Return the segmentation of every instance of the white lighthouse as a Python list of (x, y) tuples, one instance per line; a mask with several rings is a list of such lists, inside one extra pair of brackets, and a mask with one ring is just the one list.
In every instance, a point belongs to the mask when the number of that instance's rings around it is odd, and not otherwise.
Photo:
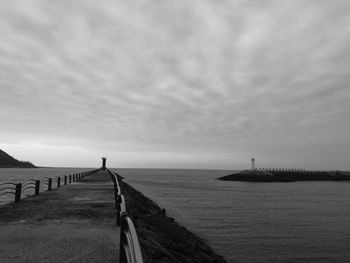
[(253, 157), (251, 160), (251, 170), (255, 170), (256, 169), (255, 166), (255, 160)]

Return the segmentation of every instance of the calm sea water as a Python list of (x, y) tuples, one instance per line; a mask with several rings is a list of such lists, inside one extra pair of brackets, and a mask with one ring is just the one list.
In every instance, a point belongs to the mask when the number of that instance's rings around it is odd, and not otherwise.
[[(350, 184), (345, 182), (305, 182), (283, 183), (261, 183), (225, 182), (214, 179), (232, 171), (202, 170), (172, 170), (150, 169), (115, 169), (118, 173), (125, 177), (127, 182), (155, 201), (179, 222), (198, 234), (230, 262), (350, 262)], [(41, 168), (39, 169), (0, 169), (0, 181), (19, 181), (25, 178), (34, 178), (74, 173), (91, 169), (69, 168)]]
[(117, 171), (133, 186), (155, 201), (177, 220), (206, 240), (217, 252), (225, 257), (228, 262), (350, 262), (350, 184), (346, 182), (315, 182), (269, 183), (230, 182), (214, 180), (220, 176), (228, 174), (232, 171), (198, 170), (156, 170), (118, 169)]

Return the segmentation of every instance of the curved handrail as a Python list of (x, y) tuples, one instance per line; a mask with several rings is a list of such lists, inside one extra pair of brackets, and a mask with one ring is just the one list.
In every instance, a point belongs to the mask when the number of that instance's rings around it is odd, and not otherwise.
[(125, 259), (123, 263), (127, 262), (131, 262), (131, 257), (130, 253), (131, 254), (127, 244), (125, 244), (121, 246), (120, 254), (124, 256), (122, 257), (125, 257)]
[(0, 186), (4, 185), (8, 185), (6, 184), (11, 185), (17, 186), (16, 185), (16, 183), (8, 182), (4, 182), (6, 183), (1, 183)]
[(43, 183), (41, 184), (45, 185), (49, 185), (50, 181), (51, 181), (52, 184), (52, 178), (46, 177), (45, 178), (44, 177), (42, 181)]
[(125, 213), (122, 216), (121, 232), (120, 249), (121, 249), (120, 254), (121, 255), (120, 262), (122, 263), (126, 262), (127, 263), (143, 263), (143, 259), (137, 235), (136, 230), (132, 221), (129, 216)]
[(46, 180), (53, 179), (51, 177), (40, 177), (39, 180)]
[(118, 179), (117, 175), (109, 169), (107, 169), (107, 170), (111, 177), (113, 182), (114, 182), (115, 186), (119, 186)]
[(35, 186), (25, 186), (27, 187), (22, 187), (21, 190), (23, 192), (35, 189)]
[(8, 194), (6, 195), (11, 194), (17, 194), (14, 192), (2, 192), (4, 193), (0, 193), (0, 197), (2, 195)]
[(27, 179), (23, 181), (22, 182), (23, 185), (24, 183), (32, 181), (34, 182), (38, 179)]
[[(33, 195), (37, 196), (41, 192), (43, 192), (41, 186), (45, 186), (49, 192), (54, 186), (58, 188), (62, 185), (65, 185), (69, 183), (75, 182), (88, 175), (98, 170), (92, 170), (86, 171), (79, 173), (70, 174), (69, 176), (65, 175), (56, 175), (52, 177), (44, 176), (35, 178), (27, 179), (22, 181), (14, 182), (6, 182), (0, 183), (0, 196), (8, 194), (15, 194), (15, 202), (19, 202), (21, 200), (21, 196), (25, 193), (27, 197), (30, 190), (34, 190)], [(55, 185), (54, 182), (58, 182)], [(67, 179), (71, 179), (68, 181)]]
[(23, 182), (22, 185), (22, 187), (30, 185), (35, 185), (36, 183), (36, 181), (28, 181), (30, 182), (26, 181), (28, 182)]
[(9, 187), (11, 186), (7, 187), (0, 188), (0, 191), (7, 190), (14, 190), (17, 188), (13, 187)]
[(117, 221), (117, 225), (120, 225), (121, 228), (120, 233), (120, 247), (119, 256), (120, 254), (119, 263), (143, 263), (143, 259), (140, 246), (137, 235), (135, 227), (131, 219), (128, 215), (126, 209), (126, 204), (125, 200), (124, 195), (122, 195), (120, 187), (118, 182), (118, 178), (117, 174), (113, 172), (109, 169), (106, 169), (111, 176), (114, 185), (116, 201)]
[(120, 195), (120, 213), (122, 216), (125, 212), (126, 214), (126, 208), (125, 199), (123, 195)]
[(27, 189), (35, 188), (35, 184), (33, 185), (27, 185), (23, 186), (22, 184), (22, 190)]
[(27, 185), (23, 186), (22, 184), (22, 190), (25, 189), (26, 189), (29, 188), (27, 189), (34, 188), (35, 188), (36, 185), (34, 184), (29, 184), (31, 185)]

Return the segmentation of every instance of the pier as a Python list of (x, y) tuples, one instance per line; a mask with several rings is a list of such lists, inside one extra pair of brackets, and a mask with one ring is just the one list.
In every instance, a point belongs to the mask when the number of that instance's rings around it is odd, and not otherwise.
[(69, 176), (64, 180), (65, 184), (60, 185), (61, 179), (57, 180), (56, 188), (54, 188), (51, 180), (50, 186), (43, 192), (36, 191), (34, 182), (33, 195), (27, 198), (21, 198), (21, 191), (18, 198), (18, 186), (14, 187), (15, 202), (0, 206), (0, 262), (101, 262), (142, 263), (143, 261), (137, 235), (132, 221), (126, 211), (124, 197), (119, 186), (117, 174), (106, 168), (104, 158), (102, 168), (73, 178)]
[(249, 170), (244, 170), (218, 178), (219, 180), (228, 181), (239, 181), (262, 182), (284, 182), (307, 181), (350, 181), (350, 176), (349, 172), (339, 171), (332, 171), (312, 170), (289, 168), (257, 168), (253, 167)]

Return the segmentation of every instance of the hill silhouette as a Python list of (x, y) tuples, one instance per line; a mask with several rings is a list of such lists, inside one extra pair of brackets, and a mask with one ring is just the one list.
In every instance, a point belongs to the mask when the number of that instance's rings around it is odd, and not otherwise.
[(20, 161), (14, 158), (5, 152), (0, 149), (0, 168), (35, 168), (37, 167), (30, 162), (24, 161)]

